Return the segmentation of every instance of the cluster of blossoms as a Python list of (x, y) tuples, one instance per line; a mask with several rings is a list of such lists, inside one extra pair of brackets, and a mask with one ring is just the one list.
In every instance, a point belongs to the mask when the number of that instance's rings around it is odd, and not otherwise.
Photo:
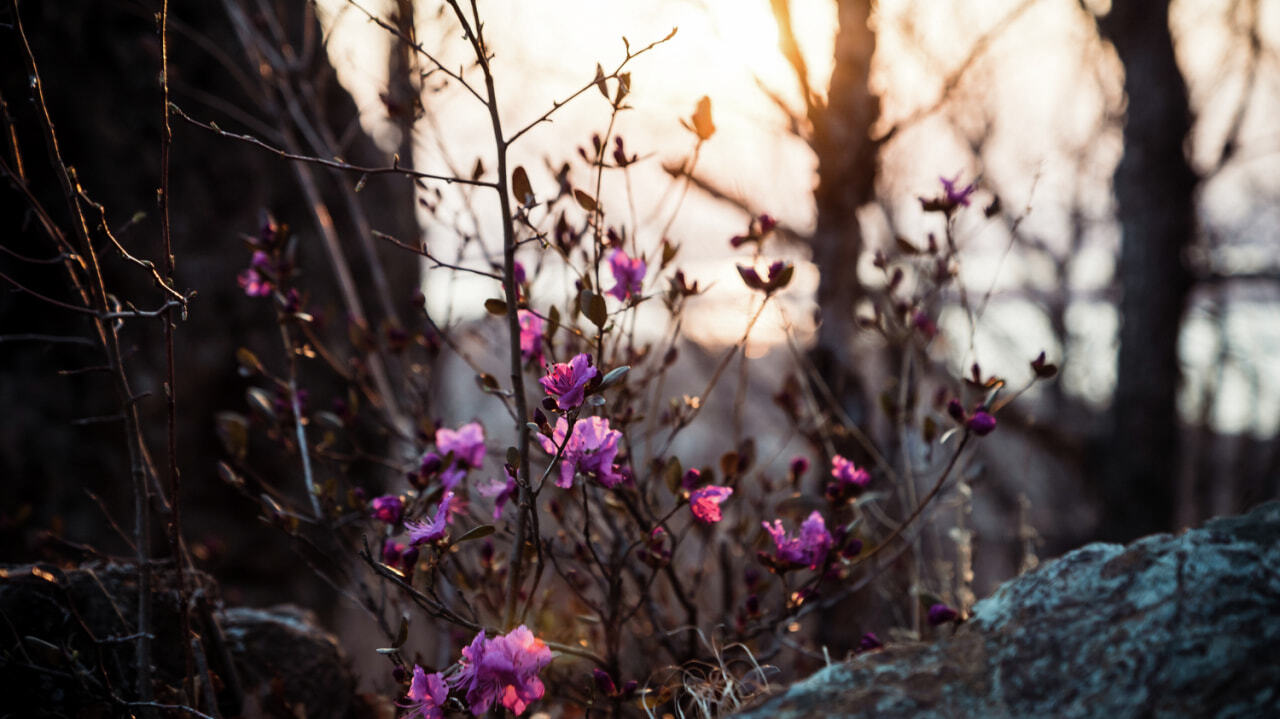
[(484, 631), (479, 632), (469, 646), (463, 649), (459, 670), (449, 679), (442, 673), (427, 674), (421, 667), (415, 665), (406, 703), (399, 706), (409, 710), (406, 716), (427, 719), (441, 719), (451, 690), (461, 692), (473, 716), (479, 716), (487, 712), (496, 702), (517, 715), (522, 714), (532, 702), (542, 698), (546, 690), (538, 675), (553, 659), (550, 649), (525, 626), (521, 625), (505, 635), (487, 639)]
[[(409, 479), (418, 489), (424, 489), (437, 479), (444, 492), (431, 515), (420, 520), (405, 520), (403, 526), (408, 535), (408, 544), (388, 539), (383, 544), (382, 561), (389, 566), (396, 567), (410, 575), (418, 556), (419, 545), (440, 542), (447, 538), (449, 525), (462, 502), (454, 490), (470, 470), (482, 467), (486, 453), (484, 429), (479, 423), (473, 422), (455, 429), (439, 428), (435, 434), (436, 449), (423, 455), (418, 472), (411, 473)], [(373, 499), (369, 504), (371, 517), (394, 528), (405, 518), (405, 502), (401, 496), (388, 494)], [(515, 489), (513, 478), (509, 489), (504, 483), (499, 491), (487, 493), (488, 488), (480, 488), (481, 493), (495, 498), (495, 517), (500, 516), (502, 507)]]

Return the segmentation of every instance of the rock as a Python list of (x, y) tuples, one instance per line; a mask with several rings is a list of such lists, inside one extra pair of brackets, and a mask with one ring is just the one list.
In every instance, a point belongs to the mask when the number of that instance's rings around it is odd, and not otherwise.
[(1242, 516), (1216, 519), (1179, 535), (1155, 534), (1128, 545), (1090, 544), (1002, 585), (992, 596), (974, 605), (971, 619), (937, 643), (891, 646), (827, 668), (739, 716), (764, 718), (809, 717), (1107, 717), (1280, 717), (1280, 503), (1272, 501)]
[[(137, 574), (132, 564), (96, 562), (63, 569), (50, 565), (0, 565), (0, 716), (128, 716), (136, 679), (136, 648)], [(218, 609), (218, 585), (203, 571), (186, 576), (192, 604), (191, 629), (202, 641), (209, 675), (217, 689), (218, 708), (223, 716), (355, 719), (376, 714), (374, 706), (356, 693), (356, 679), (336, 639), (318, 627), (312, 614), (288, 605), (266, 609)], [(153, 573), (152, 608), (153, 683), (156, 702), (174, 704), (187, 669), (175, 572), (157, 567)], [(203, 689), (201, 707), (207, 708), (207, 689)]]

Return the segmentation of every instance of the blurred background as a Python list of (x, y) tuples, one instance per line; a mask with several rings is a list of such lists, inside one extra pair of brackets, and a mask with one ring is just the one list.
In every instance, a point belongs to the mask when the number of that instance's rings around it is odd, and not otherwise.
[[(710, 290), (689, 308), (689, 386), (714, 350), (738, 339), (748, 318), (729, 240), (762, 212), (778, 218), (780, 238), (767, 254), (799, 262), (797, 279), (751, 335), (748, 424), (733, 431), (772, 441), (780, 468), (804, 444), (776, 435), (779, 379), (799, 346), (841, 410), (883, 446), (902, 441), (876, 409), (897, 375), (891, 350), (855, 322), (885, 284), (874, 255), (943, 235), (941, 215), (924, 213), (919, 198), (938, 195), (940, 176), (977, 184), (974, 206), (958, 214), (959, 282), (933, 309), (941, 333), (928, 351), (938, 373), (963, 377), (973, 363), (1021, 388), (1033, 375), (1028, 362), (1043, 350), (1062, 372), (1005, 407), (967, 472), (976, 596), (1037, 561), (1097, 539), (1126, 540), (1238, 511), (1280, 494), (1280, 21), (1280, 3), (1264, 0), (1186, 0), (1118, 4), (1081, 0), (931, 2), (927, 0), (660, 0), (638, 3), (482, 1), (505, 125), (520, 128), (627, 55), (679, 28), (672, 40), (633, 61), (629, 105), (614, 130), (642, 160), (605, 188), (600, 201), (627, 213), (637, 246), (652, 257), (665, 237), (682, 243), (681, 267)], [(488, 194), (382, 175), (365, 179), (297, 163), (175, 119), (171, 193), (178, 285), (198, 292), (179, 331), (179, 440), (188, 540), (234, 602), (297, 601), (332, 612), (330, 595), (255, 516), (258, 510), (218, 479), (217, 412), (243, 408), (247, 380), (237, 372), (236, 349), (279, 356), (276, 321), (236, 284), (265, 209), (294, 228), (322, 331), (345, 335), (353, 298), (342, 296), (321, 240), (335, 238), (351, 267), (367, 327), (408, 323), (419, 288), (436, 325), (475, 351), (503, 345), (483, 328), (483, 303), (498, 283), (427, 263), (374, 239), (374, 231), (426, 246), (451, 264), (486, 269), (501, 255), (498, 207)], [(170, 83), (173, 102), (192, 116), (294, 153), (444, 173), (492, 177), (494, 164), (485, 108), (425, 65), (402, 38), (412, 38), (450, 66), (470, 53), (441, 3), (418, 0), (320, 0), (314, 3), (227, 0), (171, 7)], [(129, 517), (128, 465), (108, 379), (93, 372), (95, 348), (47, 338), (85, 335), (86, 321), (9, 284), (0, 293), (0, 561), (79, 551), (124, 552), (107, 516)], [(141, 257), (158, 257), (159, 61), (153, 2), (67, 0), (20, 5), (65, 158), (124, 244)], [(0, 272), (51, 298), (69, 296), (60, 266), (29, 262), (53, 254), (32, 203), (58, 208), (60, 193), (41, 144), (10, 6), (0, 11), (7, 172), (24, 171), (31, 197), (10, 180), (0, 192)], [(529, 132), (511, 151), (541, 196), (555, 194), (563, 167), (608, 122), (608, 102), (592, 91)], [(163, 447), (162, 352), (158, 328), (129, 323), (127, 353), (148, 435)], [(429, 386), (400, 389), (438, 397), (451, 425), (499, 409), (470, 394), (470, 370), (445, 349)], [(106, 266), (111, 286), (149, 307), (159, 296), (146, 275), (115, 259)], [(680, 127), (703, 95), (710, 97), (717, 131), (691, 163), (694, 137)], [(705, 419), (683, 448), (690, 453), (732, 424)], [(400, 480), (395, 473), (369, 465), (369, 485)]]

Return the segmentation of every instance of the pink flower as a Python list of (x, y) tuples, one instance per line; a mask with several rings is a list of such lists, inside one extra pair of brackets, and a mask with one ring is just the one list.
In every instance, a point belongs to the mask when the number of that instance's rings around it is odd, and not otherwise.
[(270, 273), (271, 265), (270, 258), (266, 253), (259, 250), (253, 253), (249, 267), (238, 275), (237, 279), (240, 286), (246, 295), (256, 297), (268, 296), (272, 292), (273, 286), (268, 277)]
[(559, 447), (564, 446), (560, 478), (555, 484), (563, 489), (571, 488), (575, 474), (593, 475), (604, 485), (611, 488), (623, 482), (626, 477), (612, 464), (617, 454), (621, 432), (610, 429), (607, 418), (590, 417), (576, 422), (566, 445), (565, 437), (568, 432), (568, 422), (563, 418), (559, 418), (551, 438), (539, 434), (537, 438), (544, 450), (554, 455)]
[(525, 361), (531, 361), (537, 365), (541, 365), (543, 354), (542, 347), (544, 327), (544, 321), (537, 315), (527, 310), (518, 310), (520, 329), (520, 344), (522, 356)]
[(442, 428), (437, 430), (435, 436), (437, 451), (442, 454), (453, 453), (455, 461), (469, 468), (479, 468), (483, 463), (486, 451), (483, 427), (478, 422), (473, 422), (453, 430)]
[(591, 364), (591, 356), (585, 353), (576, 355), (567, 363), (558, 363), (552, 366), (547, 375), (539, 380), (549, 395), (556, 398), (557, 406), (562, 410), (571, 410), (581, 405), (585, 398), (585, 386), (600, 373)]
[(690, 508), (695, 518), (704, 523), (715, 523), (722, 520), (722, 513), (719, 505), (733, 493), (733, 489), (725, 486), (708, 485), (693, 492), (690, 497)]
[(770, 563), (777, 569), (782, 570), (804, 566), (814, 569), (825, 560), (827, 553), (833, 544), (833, 540), (820, 513), (816, 510), (802, 523), (798, 537), (788, 537), (779, 518), (771, 522), (762, 522), (764, 529), (771, 535), (776, 547), (775, 556)]
[(505, 505), (515, 493), (517, 488), (516, 481), (508, 469), (505, 474), (507, 480), (491, 479), (488, 484), (478, 487), (479, 493), (483, 496), (496, 499), (492, 518), (496, 521), (500, 519)]
[(415, 546), (425, 543), (438, 541), (445, 538), (454, 508), (455, 496), (453, 490), (446, 490), (434, 515), (430, 522), (406, 522), (405, 527), (409, 532), (411, 546)]
[(615, 249), (609, 258), (610, 269), (617, 284), (607, 292), (622, 302), (636, 296), (640, 293), (643, 279), (646, 273), (646, 265), (642, 258), (631, 258), (621, 249)]
[(448, 698), (448, 689), (443, 674), (437, 672), (429, 675), (419, 666), (415, 664), (410, 688), (406, 696), (408, 703), (398, 705), (410, 711), (404, 717), (420, 716), (424, 719), (444, 719), (443, 709)]
[(440, 482), (448, 490), (453, 489), (465, 476), (468, 469), (481, 467), (486, 452), (483, 428), (479, 423), (473, 422), (453, 430), (445, 428), (438, 429), (435, 436), (438, 454), (443, 455), (453, 454), (453, 462), (441, 472)]
[(864, 488), (870, 481), (871, 477), (865, 469), (859, 468), (852, 462), (839, 454), (832, 457), (832, 465), (831, 476), (839, 480), (841, 484), (852, 484)]
[(868, 485), (871, 479), (870, 475), (865, 469), (859, 468), (851, 461), (840, 455), (835, 455), (832, 459), (831, 475), (834, 479), (828, 483), (825, 489), (825, 497), (834, 504), (840, 504), (846, 502)]
[(488, 711), (495, 701), (517, 715), (522, 714), (531, 702), (536, 701), (544, 695), (545, 687), (537, 675), (552, 659), (551, 650), (525, 626), (521, 625), (504, 636), (486, 639), (483, 631), (477, 634), (472, 643), (462, 650), (461, 670), (450, 682), (454, 688), (465, 689), (466, 699), (473, 714), (478, 716)]
[(390, 524), (394, 524), (399, 521), (403, 508), (403, 502), (398, 496), (392, 495), (385, 495), (374, 499), (371, 504), (372, 508), (372, 516), (378, 520)]

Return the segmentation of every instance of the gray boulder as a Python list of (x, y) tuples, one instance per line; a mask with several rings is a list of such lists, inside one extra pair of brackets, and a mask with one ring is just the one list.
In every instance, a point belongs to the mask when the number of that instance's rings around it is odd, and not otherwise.
[(1002, 585), (992, 596), (974, 605), (972, 617), (949, 636), (932, 644), (894, 645), (824, 669), (739, 716), (765, 718), (808, 717), (1105, 717), (1280, 717), (1280, 503), (1270, 502), (1242, 516), (1216, 519), (1178, 535), (1156, 534), (1129, 545), (1091, 544)]

